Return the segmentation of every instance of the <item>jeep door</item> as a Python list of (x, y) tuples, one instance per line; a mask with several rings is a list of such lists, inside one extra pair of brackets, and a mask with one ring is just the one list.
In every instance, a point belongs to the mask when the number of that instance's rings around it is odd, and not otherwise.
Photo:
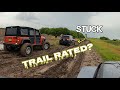
[(40, 44), (40, 34), (38, 30), (35, 30), (36, 44), (38, 44), (36, 45)]
[(32, 44), (36, 43), (35, 42), (35, 30), (34, 29), (30, 29), (29, 31), (30, 35), (29, 33), (29, 38)]

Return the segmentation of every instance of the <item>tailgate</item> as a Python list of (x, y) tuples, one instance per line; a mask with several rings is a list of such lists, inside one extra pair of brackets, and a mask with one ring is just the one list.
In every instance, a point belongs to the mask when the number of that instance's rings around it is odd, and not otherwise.
[(5, 36), (4, 41), (6, 43), (11, 44), (15, 44), (17, 41), (17, 37), (15, 36)]

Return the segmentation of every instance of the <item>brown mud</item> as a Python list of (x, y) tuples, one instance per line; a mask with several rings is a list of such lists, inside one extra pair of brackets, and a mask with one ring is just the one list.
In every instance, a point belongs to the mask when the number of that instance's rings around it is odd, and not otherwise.
[[(58, 61), (54, 61), (50, 63), (43, 65), (42, 65), (28, 69), (25, 69), (22, 63), (21, 62), (29, 59), (34, 58), (45, 55), (50, 55), (56, 52), (61, 52), (62, 50), (66, 50), (70, 48), (72, 48), (75, 46), (69, 46), (71, 47), (59, 45), (60, 46), (56, 48), (53, 46), (51, 46), (49, 50), (35, 50), (31, 56), (29, 57), (23, 57), (17, 52), (10, 52), (0, 51), (0, 76), (6, 77), (17, 78), (76, 78), (80, 70), (80, 67), (83, 66), (95, 66), (102, 62), (102, 61), (101, 57), (97, 54), (95, 50), (87, 51), (83, 53), (78, 54), (75, 58), (69, 58), (62, 60)], [(85, 41), (80, 44), (81, 45), (83, 45), (89, 43), (89, 41)]]

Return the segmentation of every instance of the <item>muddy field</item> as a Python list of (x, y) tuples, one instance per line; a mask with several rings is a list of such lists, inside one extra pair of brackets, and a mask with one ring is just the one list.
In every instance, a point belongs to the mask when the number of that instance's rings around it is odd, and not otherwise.
[[(46, 51), (34, 51), (31, 57), (21, 57), (21, 55), (19, 53), (15, 52), (10, 53), (8, 52), (0, 51), (0, 76), (11, 77), (23, 77), (21, 78), (28, 77), (34, 77), (32, 78), (39, 77), (43, 77), (41, 78), (48, 77), (68, 77), (68, 73), (71, 74), (77, 73), (73, 70), (74, 73), (71, 72), (73, 66), (76, 66), (76, 62), (77, 63), (81, 64), (81, 60), (83, 57), (83, 55), (82, 55), (76, 57), (80, 59), (79, 61), (75, 61), (77, 60), (73, 58), (69, 58), (61, 61), (54, 61), (48, 64), (39, 66), (37, 67), (28, 69), (28, 70), (24, 68), (23, 64), (20, 62), (26, 60), (30, 58), (36, 57), (44, 55), (44, 52)], [(48, 53), (45, 54), (49, 54), (49, 55), (53, 53), (59, 51), (63, 51), (61, 50), (66, 49), (69, 47), (62, 46), (58, 48), (56, 48), (58, 49), (54, 51), (51, 46), (51, 48), (50, 48)], [(79, 69), (79, 67), (75, 67), (78, 69)], [(70, 46), (69, 48), (71, 48)], [(70, 78), (70, 75), (69, 76)]]
[(93, 49), (89, 51), (86, 51), (84, 57), (84, 58), (82, 62), (81, 67), (86, 66), (97, 66), (102, 62), (103, 62), (102, 58), (101, 57), (96, 51), (97, 50)]
[[(47, 50), (35, 50), (31, 56), (29, 57), (21, 57), (21, 55), (17, 52), (8, 52), (0, 51), (0, 76), (6, 77), (17, 78), (76, 78), (80, 70), (80, 67), (83, 66), (89, 66), (93, 65), (95, 66), (102, 62), (102, 61), (101, 57), (97, 54), (95, 50), (87, 51), (83, 53), (78, 54), (76, 58), (70, 58), (58, 61), (54, 61), (45, 65), (40, 65), (40, 66), (28, 69), (25, 69), (22, 63), (21, 62), (29, 59), (39, 57), (37, 56), (48, 55), (46, 54), (50, 55), (56, 52), (60, 52), (60, 51), (69, 49), (70, 48), (74, 47), (75, 46), (70, 46), (70, 47), (59, 45), (56, 49), (54, 45), (55, 44), (51, 45), (50, 49), (46, 51)], [(84, 41), (86, 42), (83, 42), (79, 45), (83, 45), (89, 43), (89, 41)]]

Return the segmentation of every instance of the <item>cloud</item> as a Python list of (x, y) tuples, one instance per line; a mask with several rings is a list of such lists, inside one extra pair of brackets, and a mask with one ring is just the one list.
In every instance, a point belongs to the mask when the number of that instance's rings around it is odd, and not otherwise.
[(18, 23), (18, 22), (15, 18), (15, 16), (19, 13), (17, 12), (3, 12), (5, 13), (0, 13), (0, 27), (5, 27), (10, 25), (14, 25)]
[[(88, 22), (90, 23), (88, 24), (97, 25), (103, 25), (102, 31), (103, 29), (103, 34), (99, 34), (98, 36), (103, 36), (104, 35), (110, 37), (111, 39), (115, 38), (119, 38), (120, 40), (120, 17), (119, 19), (120, 15), (120, 12), (99, 12), (101, 13), (97, 13), (96, 15), (90, 17)], [(96, 35), (97, 37), (97, 34)]]
[(39, 28), (44, 27), (66, 27), (72, 30), (76, 30), (76, 26), (79, 25), (103, 25), (103, 29), (102, 27), (103, 33), (96, 34), (92, 33), (89, 33), (88, 36), (93, 37), (107, 36), (111, 38), (119, 38), (120, 40), (120, 21), (119, 16), (120, 18), (120, 13), (118, 12), (0, 12), (0, 27), (13, 26), (13, 25), (22, 26), (27, 26), (39, 29)]
[(50, 27), (67, 27), (67, 28), (75, 30), (77, 25), (86, 24), (88, 19), (89, 19), (89, 17), (94, 13), (78, 12), (3, 12), (5, 13), (0, 13), (0, 21), (1, 19), (0, 24), (1, 26), (16, 25), (24, 25), (31, 26), (36, 28), (45, 27), (45, 26)]
[(71, 29), (74, 29), (75, 30), (77, 25), (79, 24), (83, 24), (87, 22), (86, 21), (89, 17), (90, 15), (85, 13), (75, 12), (22, 12), (24, 13), (19, 13), (19, 15), (17, 15), (17, 19), (27, 21), (32, 22), (38, 25), (53, 27), (67, 27)]
[(107, 28), (119, 28), (120, 26), (120, 20), (119, 16), (120, 18), (120, 13), (118, 12), (114, 13), (116, 12), (103, 12), (101, 13), (100, 13), (95, 16), (91, 16), (91, 19), (90, 17), (89, 22), (92, 24), (97, 24), (95, 25), (99, 24), (104, 25), (106, 29)]

